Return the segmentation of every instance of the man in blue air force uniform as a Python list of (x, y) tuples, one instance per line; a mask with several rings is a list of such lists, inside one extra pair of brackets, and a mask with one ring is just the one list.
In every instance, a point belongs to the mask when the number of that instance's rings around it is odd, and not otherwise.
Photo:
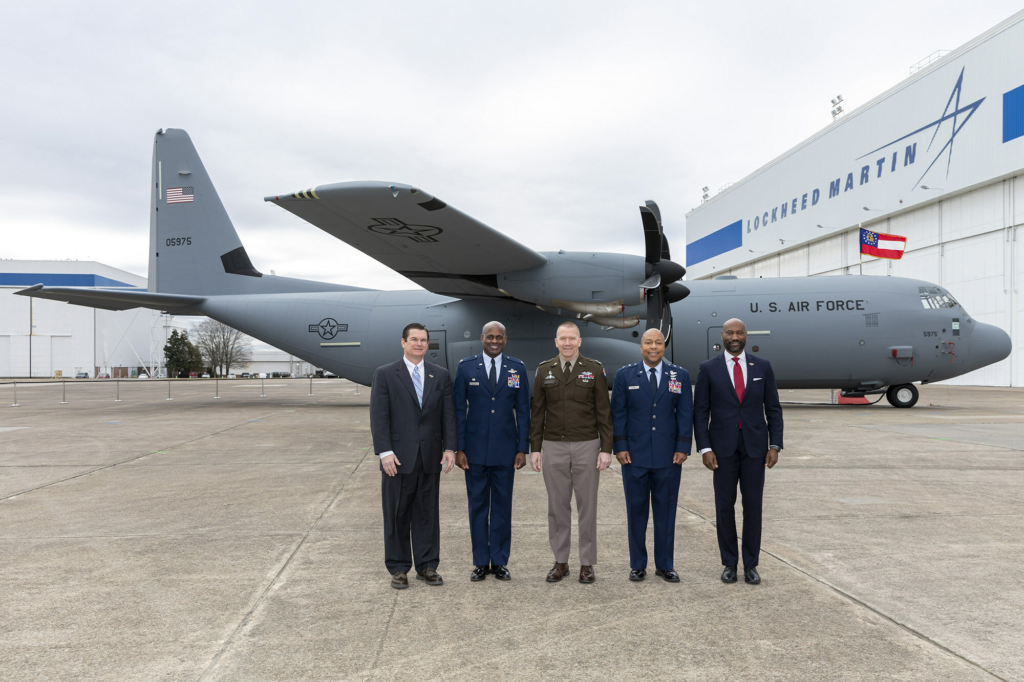
[(679, 577), (673, 566), (675, 518), (682, 463), (686, 461), (691, 448), (693, 408), (690, 380), (686, 369), (664, 361), (665, 339), (658, 329), (648, 329), (641, 338), (642, 362), (623, 367), (616, 373), (611, 400), (616, 458), (622, 466), (622, 475), (626, 499), (631, 581), (645, 580), (647, 561), (646, 536), (649, 512), (653, 506), (656, 575), (669, 582), (679, 582)]
[(512, 495), (515, 471), (525, 466), (529, 443), (530, 395), (526, 368), (522, 361), (503, 354), (507, 339), (505, 327), (495, 320), (484, 326), (480, 339), (484, 349), (481, 354), (462, 359), (457, 369), (453, 389), (458, 427), (458, 448), (455, 464), (465, 471), (474, 566), (471, 581), (482, 581), (490, 573), (500, 580), (510, 580), (507, 566), (510, 552)]

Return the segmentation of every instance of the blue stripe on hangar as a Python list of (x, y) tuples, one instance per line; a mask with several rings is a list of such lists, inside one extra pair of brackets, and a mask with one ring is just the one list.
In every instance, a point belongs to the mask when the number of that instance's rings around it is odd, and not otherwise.
[(102, 276), (93, 274), (57, 273), (0, 273), (0, 286), (22, 286), (26, 287), (41, 284), (48, 286), (91, 287), (116, 287), (139, 288), (132, 285)]
[(691, 266), (742, 246), (742, 219), (703, 237), (687, 244), (686, 252), (687, 266)]
[(1003, 142), (1005, 143), (1024, 136), (1024, 85), (1004, 93), (1003, 98)]

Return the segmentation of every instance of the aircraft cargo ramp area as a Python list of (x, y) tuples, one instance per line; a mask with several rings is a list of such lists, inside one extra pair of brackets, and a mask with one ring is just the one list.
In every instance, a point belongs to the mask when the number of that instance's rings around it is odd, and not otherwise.
[(787, 448), (766, 480), (761, 586), (720, 583), (711, 475), (694, 456), (683, 467), (675, 545), (681, 584), (667, 584), (649, 572), (646, 583), (630, 583), (623, 486), (618, 465), (601, 475), (596, 585), (544, 582), (553, 559), (548, 545), (546, 497), (542, 476), (524, 469), (516, 477), (510, 582), (470, 583), (471, 559), (465, 484), (458, 468), (441, 479), (441, 588), (413, 580), (409, 590), (391, 590), (383, 563), (380, 476), (369, 433), (369, 390), (338, 379), (309, 381), (269, 380), (264, 383), (222, 380), (216, 400), (210, 383), (177, 383), (168, 402), (165, 382), (122, 382), (117, 403), (110, 384), (68, 384), (65, 405), (60, 385), (19, 387), (19, 407), (9, 407), (11, 385), (0, 386), (0, 676), (10, 680), (172, 680), (607, 679), (756, 680), (1024, 680), (1020, 633), (1024, 627), (1024, 496), (1024, 392), (1018, 389), (923, 386), (918, 407), (827, 406), (828, 391), (783, 391)]

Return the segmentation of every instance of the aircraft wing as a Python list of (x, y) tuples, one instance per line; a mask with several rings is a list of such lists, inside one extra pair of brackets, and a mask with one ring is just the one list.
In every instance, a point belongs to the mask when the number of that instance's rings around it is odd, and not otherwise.
[(187, 295), (154, 293), (142, 290), (118, 289), (101, 289), (45, 286), (40, 283), (34, 286), (14, 293), (18, 295), (68, 302), (72, 304), (109, 310), (125, 310), (143, 307), (181, 315), (196, 315), (195, 307), (204, 301), (204, 297)]
[(318, 186), (301, 192), (266, 197), (265, 201), (276, 204), (372, 257), (432, 292), (455, 297), (504, 296), (497, 288), (496, 275), (539, 267), (547, 261), (543, 256), (431, 195), (411, 186), (378, 182), (351, 182)]

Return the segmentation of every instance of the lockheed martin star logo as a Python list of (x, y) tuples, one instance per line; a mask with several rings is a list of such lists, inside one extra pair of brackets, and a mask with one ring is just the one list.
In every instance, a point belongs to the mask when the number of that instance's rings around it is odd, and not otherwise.
[[(946, 178), (948, 176), (953, 152), (954, 140), (985, 99), (984, 97), (970, 104), (960, 107), (960, 101), (964, 71), (963, 67), (941, 116), (934, 121), (920, 128), (860, 157), (862, 159), (930, 128), (935, 128), (927, 149), (929, 151), (945, 121), (952, 119), (949, 138), (914, 186), (916, 188), (935, 164), (948, 149)], [(954, 111), (949, 111), (952, 105)]]
[(407, 224), (403, 221), (395, 218), (388, 218), (384, 219), (374, 218), (377, 224), (368, 226), (369, 230), (378, 234), (394, 237), (406, 238), (419, 243), (437, 242), (434, 236), (442, 233), (442, 229), (432, 226)]
[(333, 339), (338, 333), (347, 331), (348, 324), (339, 324), (334, 318), (323, 318), (319, 324), (311, 324), (308, 328), (309, 332), (317, 332), (322, 339)]

